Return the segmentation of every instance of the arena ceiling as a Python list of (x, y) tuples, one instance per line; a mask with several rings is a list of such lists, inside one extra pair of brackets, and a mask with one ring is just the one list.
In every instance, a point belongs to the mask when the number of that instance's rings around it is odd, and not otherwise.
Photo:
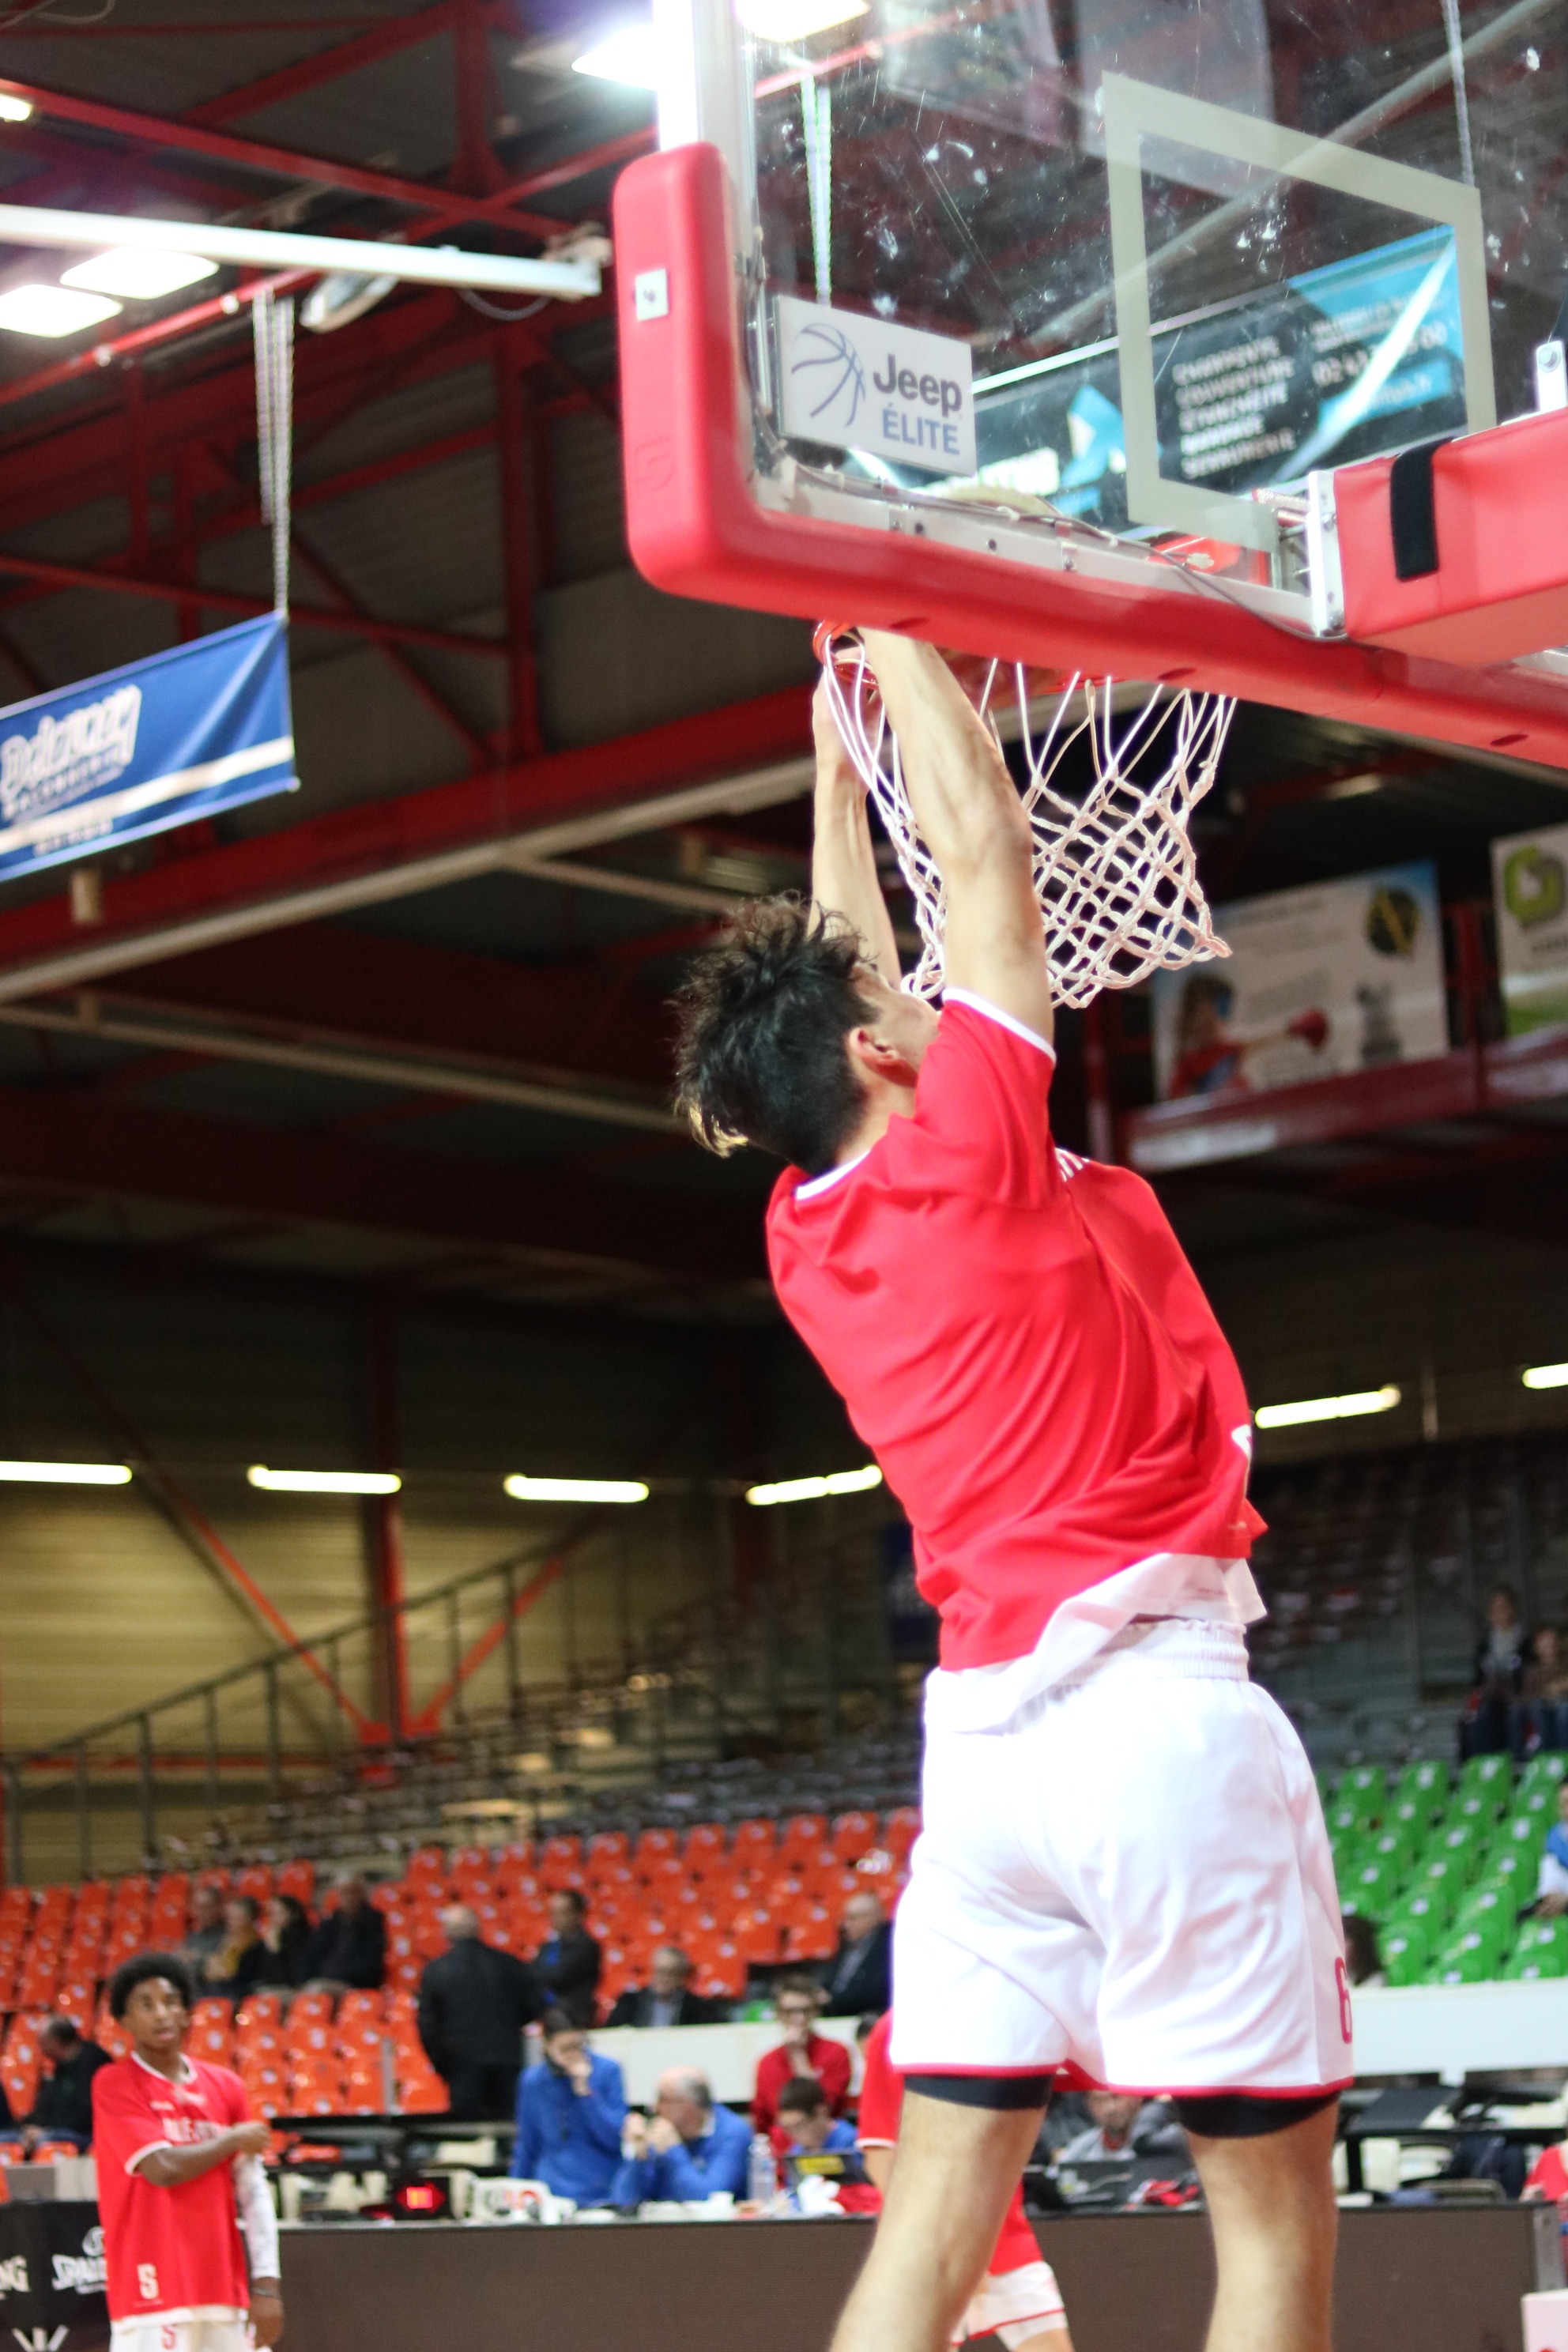
[[(201, 1265), (327, 1275), (404, 1288), (703, 1315), (763, 1312), (759, 1213), (769, 1171), (702, 1159), (668, 1118), (667, 997), (682, 957), (740, 893), (805, 883), (810, 651), (805, 626), (672, 603), (636, 581), (623, 543), (613, 298), (534, 309), (405, 288), (339, 332), (299, 341), (292, 650), (302, 792), (102, 859), (100, 906), (75, 903), (64, 871), (0, 889), (0, 1234), (134, 1246)], [(587, 37), (621, 14), (609, 0), (439, 0), (425, 7), (317, 0), (49, 0), (0, 15), (0, 90), (32, 103), (28, 121), (0, 123), (0, 183), (7, 201), (534, 252), (606, 218), (616, 173), (653, 143), (648, 94), (572, 73)], [(0, 696), (19, 699), (267, 607), (246, 273), (227, 271), (210, 292), (130, 307), (112, 332), (49, 346), (0, 334)], [(1448, 898), (1483, 898), (1489, 836), (1567, 814), (1561, 779), (1260, 709), (1244, 710), (1201, 836), (1211, 894), (1222, 898), (1423, 854), (1438, 856)], [(1062, 1084), (1064, 1133), (1082, 1139), (1082, 1040), (1070, 1023)], [(1147, 1093), (1132, 1034), (1118, 1085)]]

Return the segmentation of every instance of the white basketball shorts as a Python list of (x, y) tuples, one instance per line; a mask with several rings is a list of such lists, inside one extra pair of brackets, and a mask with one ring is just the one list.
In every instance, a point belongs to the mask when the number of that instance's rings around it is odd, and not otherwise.
[(112, 2322), (109, 2352), (256, 2352), (247, 2312), (234, 2308), (215, 2306), (163, 2314), (148, 2314)]
[(957, 2346), (975, 2337), (995, 2336), (1011, 2352), (1047, 2330), (1066, 2328), (1067, 2321), (1061, 2294), (1051, 2267), (1042, 2260), (1000, 2274), (986, 2274), (967, 2307), (952, 2341)]
[(893, 2063), (905, 2072), (1025, 2074), (1065, 2069), (1068, 2084), (1195, 2095), (1232, 2091), (1297, 2097), (1342, 2087), (1353, 2074), (1350, 2003), (1334, 1874), (1315, 1782), (1299, 1738), (1271, 1698), (1248, 1682), (1243, 1636), (1231, 1626), (1168, 1620), (1130, 1625), (1080, 1674), (1024, 1705), (1001, 1729), (956, 1731), (927, 1721), (922, 1826), (895, 1927)]

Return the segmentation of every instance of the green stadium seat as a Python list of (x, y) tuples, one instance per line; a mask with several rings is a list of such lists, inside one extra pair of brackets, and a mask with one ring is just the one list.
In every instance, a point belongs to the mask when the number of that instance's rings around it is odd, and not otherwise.
[(1522, 1843), (1500, 1840), (1493, 1844), (1485, 1867), (1483, 1883), (1496, 1886), (1513, 1906), (1516, 1911), (1534, 1897), (1539, 1859), (1536, 1848)]
[(1349, 1768), (1342, 1776), (1335, 1791), (1336, 1799), (1342, 1801), (1357, 1801), (1364, 1814), (1380, 1815), (1388, 1795), (1386, 1769), (1380, 1764), (1363, 1764)]
[(1491, 1979), (1498, 1973), (1501, 1951), (1481, 1931), (1472, 1930), (1452, 1939), (1440, 1955), (1432, 1972), (1432, 1980), (1442, 1983), (1479, 1983)]
[(1357, 1808), (1354, 1801), (1336, 1799), (1329, 1810), (1326, 1818), (1331, 1841), (1349, 1836), (1363, 1840), (1369, 1832), (1371, 1825), (1368, 1816)]
[(1568, 1758), (1560, 1753), (1543, 1750), (1528, 1759), (1521, 1772), (1518, 1785), (1521, 1791), (1542, 1785), (1553, 1791), (1568, 1771)]
[(1425, 1855), (1417, 1866), (1413, 1884), (1413, 1899), (1425, 1895), (1447, 1918), (1454, 1916), (1469, 1874), (1462, 1859), (1451, 1852), (1442, 1850)]
[(1408, 1875), (1414, 1865), (1421, 1841), (1413, 1824), (1399, 1822), (1384, 1826), (1368, 1843), (1364, 1850), (1369, 1858), (1375, 1857), (1402, 1879)]
[(1446, 1822), (1472, 1821), (1487, 1825), (1500, 1819), (1501, 1809), (1496, 1785), (1463, 1787), (1456, 1793), (1444, 1817)]
[(1388, 1929), (1380, 1935), (1379, 1947), (1386, 1979), (1391, 1987), (1404, 1988), (1426, 1982), (1428, 1974), (1431, 1947), (1425, 1938), (1414, 1937), (1405, 1927)]
[(1450, 1769), (1446, 1759), (1422, 1759), (1408, 1764), (1401, 1773), (1394, 1793), (1395, 1803), (1424, 1801), (1435, 1811), (1446, 1805), (1450, 1788)]
[(1527, 1817), (1540, 1821), (1542, 1839), (1557, 1815), (1557, 1789), (1554, 1783), (1538, 1780), (1532, 1782), (1522, 1782), (1513, 1797), (1512, 1814), (1514, 1818)]
[(1489, 1841), (1484, 1838), (1477, 1825), (1466, 1821), (1449, 1821), (1440, 1828), (1427, 1850), (1432, 1861), (1445, 1854), (1455, 1862), (1467, 1880), (1477, 1876)]
[(1378, 1921), (1391, 1911), (1399, 1883), (1399, 1873), (1371, 1854), (1365, 1855), (1354, 1870), (1339, 1877), (1342, 1908)]
[(1511, 1759), (1505, 1754), (1489, 1754), (1469, 1759), (1465, 1764), (1460, 1778), (1460, 1790), (1474, 1788), (1494, 1790), (1500, 1807), (1507, 1801), (1512, 1789), (1513, 1770)]
[(1521, 1927), (1511, 1955), (1502, 1969), (1505, 1979), (1515, 1981), (1538, 1978), (1559, 1978), (1568, 1975), (1568, 1917), (1547, 1921), (1528, 1921)]

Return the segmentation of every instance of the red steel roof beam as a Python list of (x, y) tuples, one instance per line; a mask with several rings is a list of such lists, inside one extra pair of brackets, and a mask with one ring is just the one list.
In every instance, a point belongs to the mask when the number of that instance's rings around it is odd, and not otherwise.
[(432, 234), (441, 223), (473, 221), (545, 239), (560, 235), (564, 225), (559, 218), (519, 211), (506, 196), (472, 197), (289, 149), (89, 100), (8, 78), (0, 78), (0, 92), (26, 101), (47, 118), (75, 121), (134, 141), (155, 150), (196, 153), (273, 178), (310, 182), (439, 215), (437, 220), (415, 224), (416, 236)]

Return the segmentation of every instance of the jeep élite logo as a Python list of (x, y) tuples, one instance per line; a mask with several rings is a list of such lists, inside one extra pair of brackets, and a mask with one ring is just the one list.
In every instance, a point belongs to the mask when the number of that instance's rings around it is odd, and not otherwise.
[(966, 343), (785, 297), (778, 300), (784, 430), (793, 436), (868, 453), (935, 474), (961, 476), (974, 471), (975, 457), (971, 357)]

